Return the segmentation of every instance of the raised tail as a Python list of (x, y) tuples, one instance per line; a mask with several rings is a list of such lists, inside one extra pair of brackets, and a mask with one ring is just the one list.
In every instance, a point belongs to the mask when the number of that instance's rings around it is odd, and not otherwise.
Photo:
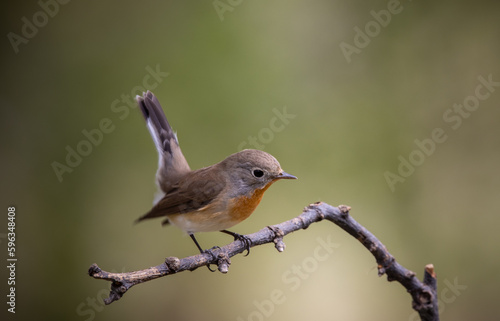
[(136, 99), (146, 121), (148, 129), (152, 137), (159, 155), (159, 163), (158, 170), (156, 175), (157, 183), (161, 190), (165, 193), (172, 189), (173, 185), (178, 182), (179, 178), (190, 172), (190, 168), (181, 150), (175, 133), (170, 126), (158, 100), (152, 92), (148, 91), (141, 96), (136, 96)]

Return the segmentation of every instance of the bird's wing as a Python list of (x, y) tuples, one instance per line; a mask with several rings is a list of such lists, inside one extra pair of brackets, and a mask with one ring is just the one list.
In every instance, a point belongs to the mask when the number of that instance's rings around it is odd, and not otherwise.
[(172, 214), (183, 214), (199, 210), (212, 203), (226, 187), (225, 181), (221, 179), (214, 179), (213, 166), (191, 172), (184, 177), (179, 183), (174, 185), (172, 189), (147, 213), (136, 221), (141, 221), (145, 219), (166, 216)]

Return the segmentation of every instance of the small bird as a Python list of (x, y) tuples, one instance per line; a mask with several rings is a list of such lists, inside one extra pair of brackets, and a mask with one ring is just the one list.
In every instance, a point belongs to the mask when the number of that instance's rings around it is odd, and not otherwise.
[(188, 233), (196, 245), (200, 253), (204, 253), (193, 233), (218, 231), (231, 235), (245, 243), (248, 256), (250, 245), (250, 240), (242, 235), (227, 230), (250, 216), (259, 204), (265, 191), (276, 181), (282, 179), (296, 179), (296, 177), (283, 171), (279, 163), (272, 155), (259, 150), (247, 149), (231, 155), (217, 164), (196, 170), (191, 170), (180, 148), (176, 134), (170, 126), (158, 100), (152, 92), (148, 91), (141, 96), (136, 96), (137, 102), (143, 114), (159, 155), (159, 160), (156, 178), (159, 194), (155, 199), (153, 208), (148, 212), (139, 218), (136, 222), (159, 217), (166, 217), (162, 225), (171, 224)]

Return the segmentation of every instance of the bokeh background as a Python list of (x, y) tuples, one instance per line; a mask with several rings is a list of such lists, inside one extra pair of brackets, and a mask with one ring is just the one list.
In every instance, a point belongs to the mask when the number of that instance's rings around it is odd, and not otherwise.
[[(94, 262), (105, 270), (130, 271), (160, 264), (166, 256), (189, 256), (197, 252), (190, 239), (174, 227), (161, 228), (159, 220), (133, 225), (133, 221), (150, 208), (155, 190), (156, 152), (139, 110), (125, 102), (138, 94), (149, 68), (161, 70), (159, 81), (148, 80), (178, 135), (184, 153), (193, 169), (210, 165), (237, 151), (250, 136), (257, 137), (260, 148), (276, 156), (285, 170), (298, 176), (300, 180), (279, 182), (269, 190), (255, 214), (232, 230), (247, 234), (297, 216), (305, 205), (317, 201), (353, 206), (351, 214), (383, 242), (402, 265), (422, 276), (425, 264), (434, 263), (438, 275), (442, 320), (496, 320), (498, 316), (500, 149), (500, 87), (496, 85), (479, 92), (490, 95), (472, 112), (453, 113), (453, 105), (473, 100), (480, 77), (500, 82), (500, 5), (494, 1), (369, 1), (203, 1), (72, 1), (57, 6), (47, 0), (52, 16), (45, 21), (39, 1), (5, 2), (1, 14), (1, 184), (2, 211), (0, 237), (2, 264), (6, 264), (7, 206), (17, 208), (17, 320), (201, 320), (417, 320), (411, 306), (411, 298), (400, 285), (377, 277), (375, 260), (356, 240), (326, 221), (286, 237), (287, 250), (279, 255), (271, 244), (253, 249), (250, 257), (235, 256), (227, 276), (204, 269), (181, 273), (134, 287), (121, 300), (103, 308), (102, 299), (109, 292), (109, 283), (88, 277), (87, 268)], [(419, 150), (414, 140), (430, 139), (435, 128), (441, 128), (447, 138), (421, 160), (412, 173), (390, 187), (383, 174), (397, 174), (401, 158), (408, 160), (411, 153)], [(53, 168), (54, 161), (66, 165), (67, 148), (75, 149), (87, 139), (82, 132), (97, 129), (104, 118), (114, 128), (59, 180)], [(342, 43), (355, 46), (356, 29), (368, 26), (371, 35), (357, 51), (346, 56), (341, 49)], [(220, 233), (208, 233), (197, 236), (204, 248), (228, 243), (231, 239)], [(322, 262), (313, 258), (321, 238), (337, 246)], [(389, 8), (400, 11), (381, 26), (371, 13)], [(283, 110), (291, 115), (279, 130), (271, 131), (271, 123)], [(7, 270), (3, 268), (0, 281), (3, 299), (6, 294)], [(270, 307), (268, 301), (277, 290), (282, 296), (279, 304)], [(13, 46), (8, 36), (14, 34), (27, 39)], [(36, 16), (36, 32), (24, 26)], [(454, 116), (454, 122), (445, 121), (444, 115)]]

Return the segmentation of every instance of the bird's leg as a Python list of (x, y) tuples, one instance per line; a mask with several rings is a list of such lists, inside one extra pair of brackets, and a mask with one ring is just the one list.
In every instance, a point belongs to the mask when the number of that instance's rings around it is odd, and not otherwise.
[(245, 248), (247, 251), (246, 255), (244, 256), (248, 256), (250, 252), (250, 247), (252, 243), (250, 239), (247, 236), (243, 235), (233, 232), (226, 230), (221, 230), (220, 232), (227, 234), (228, 234), (234, 237), (234, 240), (239, 240), (244, 243), (245, 247)]
[[(202, 249), (195, 237), (194, 234), (190, 233), (189, 234), (189, 235), (194, 242), (201, 254), (206, 253), (210, 254), (213, 258), (214, 257), (216, 256), (209, 250), (202, 250)], [(206, 265), (210, 272), (216, 272), (210, 268), (210, 264), (208, 264)]]

